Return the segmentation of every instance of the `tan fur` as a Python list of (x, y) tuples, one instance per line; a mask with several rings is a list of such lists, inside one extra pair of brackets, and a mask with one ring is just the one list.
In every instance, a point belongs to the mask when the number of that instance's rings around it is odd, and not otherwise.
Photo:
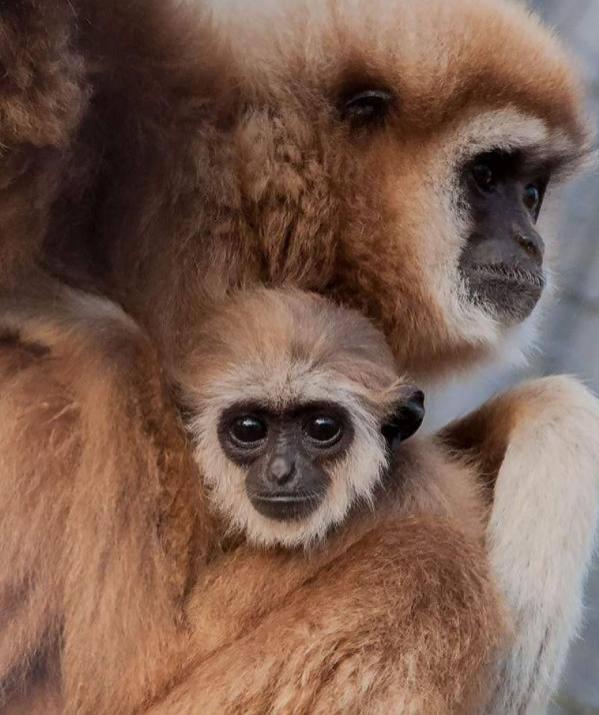
[[(0, 168), (0, 256), (11, 282), (21, 285), (46, 232), (42, 260), (65, 280), (94, 284), (134, 315), (151, 339), (132, 338), (135, 369), (104, 348), (96, 322), (80, 299), (66, 313), (85, 317), (63, 342), (61, 330), (51, 338), (64, 346), (65, 365), (22, 345), (16, 334), (33, 316), (17, 316), (9, 326), (7, 374), (0, 389), (2, 438), (8, 440), (0, 506), (1, 612), (17, 614), (0, 634), (1, 683), (12, 694), (16, 685), (45, 680), (36, 663), (68, 614), (74, 624), (65, 666), (65, 708), (77, 712), (125, 712), (167, 686), (161, 672), (183, 617), (181, 595), (200, 569), (189, 565), (195, 549), (191, 534), (197, 526), (184, 495), (193, 482), (187, 466), (169, 471), (177, 495), (162, 514), (158, 474), (163, 466), (163, 397), (150, 399), (153, 418), (139, 420), (138, 401), (160, 383), (150, 356), (156, 344), (165, 365), (176, 365), (188, 352), (191, 327), (204, 320), (210, 301), (241, 285), (288, 283), (334, 296), (366, 313), (385, 333), (402, 370), (434, 376), (492, 351), (507, 331), (485, 312), (465, 304), (455, 266), (468, 229), (457, 207), (455, 167), (472, 150), (513, 142), (557, 158), (565, 169), (583, 153), (587, 139), (577, 83), (558, 45), (519, 4), (488, 0), (358, 2), (252, 3), (252, 19), (232, 3), (214, 4), (212, 22), (193, 3), (86, 0), (64, 4), (29, 1), (0, 6), (0, 57), (10, 72), (0, 85), (0, 142), (12, 151)], [(587, 430), (583, 453), (569, 449), (581, 414), (594, 426), (594, 401), (575, 384), (561, 382), (563, 413), (544, 412), (552, 387), (546, 385), (533, 415), (521, 409), (522, 393), (505, 395), (499, 409), (474, 415), (469, 423), (503, 506), (491, 515), (491, 562), (498, 565), (517, 554), (532, 563), (539, 553), (538, 572), (557, 590), (551, 603), (533, 577), (516, 599), (508, 596), (521, 577), (517, 570), (498, 568), (499, 584), (521, 625), (510, 655), (501, 715), (523, 712), (548, 696), (574, 625), (579, 583), (587, 568), (598, 459)], [(387, 130), (373, 139), (349, 133), (336, 117), (339, 92), (346, 87), (381, 80), (397, 91), (398, 107)], [(577, 502), (590, 506), (567, 553), (545, 551), (543, 520), (533, 516), (543, 484), (534, 475), (552, 476), (546, 500), (556, 508), (553, 546), (568, 534)], [(513, 485), (524, 484), (532, 531), (514, 530), (509, 508)], [(53, 336), (54, 316), (44, 322), (51, 292), (33, 302), (40, 339)], [(539, 438), (536, 425), (552, 444), (529, 470), (526, 448)], [(71, 425), (73, 399), (90, 409), (82, 439)], [(59, 148), (59, 164), (40, 168), (38, 146)], [(561, 454), (569, 454), (570, 498), (564, 503)], [(33, 454), (29, 435), (38, 432), (48, 460)], [(247, 653), (265, 653), (263, 634), (257, 631)], [(563, 563), (577, 583), (573, 596), (559, 573)], [(179, 693), (177, 707), (194, 710), (192, 679), (187, 700)], [(18, 181), (32, 157), (37, 179)], [(387, 618), (397, 595), (393, 587), (382, 605)], [(529, 631), (525, 616), (529, 605), (540, 614)], [(63, 513), (68, 534), (76, 534), (64, 552)], [(540, 694), (530, 671), (544, 672)], [(77, 495), (78, 509), (66, 509), (70, 492)], [(96, 637), (111, 649), (89, 649)], [(260, 687), (244, 695), (260, 702)], [(423, 658), (444, 656), (423, 647)], [(94, 95), (85, 112), (87, 87)], [(42, 411), (50, 404), (49, 427)]]
[[(333, 563), (307, 569), (302, 563), (303, 579), (291, 593), (279, 593), (279, 606), (275, 612), (262, 614), (253, 630), (242, 622), (236, 638), (193, 669), (167, 699), (150, 711), (159, 713), (290, 712), (306, 713), (389, 712), (447, 713), (472, 711), (472, 703), (484, 699), (488, 661), (495, 659), (498, 642), (497, 604), (476, 565), (481, 555), (472, 542), (441, 519), (394, 519), (377, 521), (377, 526), (337, 556)], [(192, 616), (205, 622), (205, 611), (230, 625), (239, 623), (239, 598), (231, 611), (199, 598)], [(287, 573), (279, 579), (270, 562), (255, 565), (276, 579), (281, 591), (290, 583)], [(236, 586), (244, 584), (237, 570), (226, 585), (237, 596)], [(260, 601), (268, 603), (262, 591)], [(255, 601), (251, 611), (255, 620)]]
[(582, 592), (593, 549), (593, 537), (598, 518), (599, 494), (599, 402), (586, 388), (573, 378), (555, 377), (531, 382), (496, 398), (465, 419), (447, 428), (443, 437), (461, 453), (468, 451), (481, 464), (493, 502), (487, 533), (491, 567), (515, 622), (516, 640), (508, 657), (498, 665), (499, 683), (488, 706), (487, 713), (518, 712), (524, 693), (527, 713), (543, 712), (559, 679), (570, 641), (581, 620)]

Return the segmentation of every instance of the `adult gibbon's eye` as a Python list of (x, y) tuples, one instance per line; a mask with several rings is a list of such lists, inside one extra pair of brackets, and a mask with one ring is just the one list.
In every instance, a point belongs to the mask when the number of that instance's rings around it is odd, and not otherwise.
[(474, 180), (479, 189), (485, 192), (490, 193), (495, 190), (497, 183), (497, 177), (494, 169), (487, 161), (477, 161), (472, 167), (471, 172)]
[(342, 111), (343, 118), (358, 123), (370, 123), (376, 121), (382, 121), (386, 116), (394, 96), (389, 91), (383, 90), (365, 90), (354, 94), (348, 97), (343, 104)]
[(304, 431), (309, 438), (316, 446), (323, 447), (329, 447), (337, 443), (341, 438), (343, 431), (342, 423), (336, 418), (328, 415), (318, 415), (309, 419), (304, 426)]
[(531, 183), (525, 187), (524, 191), (523, 200), (524, 204), (526, 207), (536, 220), (538, 218), (541, 208), (543, 200), (543, 187), (537, 183)]
[(229, 431), (232, 438), (235, 443), (243, 447), (255, 447), (266, 438), (268, 430), (265, 422), (261, 419), (252, 415), (244, 415), (234, 420), (229, 427)]

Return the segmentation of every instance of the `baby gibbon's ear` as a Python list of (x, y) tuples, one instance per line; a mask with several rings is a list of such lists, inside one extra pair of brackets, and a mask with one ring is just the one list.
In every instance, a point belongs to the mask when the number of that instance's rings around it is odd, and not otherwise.
[(382, 427), (382, 433), (386, 440), (391, 450), (395, 450), (401, 443), (409, 438), (420, 428), (425, 414), (424, 401), (425, 397), (422, 391), (413, 386), (407, 386), (402, 391), (402, 396), (394, 411), (385, 422)]

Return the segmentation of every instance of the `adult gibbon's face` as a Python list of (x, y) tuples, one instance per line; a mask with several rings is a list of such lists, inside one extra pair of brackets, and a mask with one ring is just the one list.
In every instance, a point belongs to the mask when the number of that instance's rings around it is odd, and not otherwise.
[[(262, 248), (261, 279), (276, 284), (285, 281), (330, 294), (366, 313), (385, 333), (401, 365), (417, 374), (432, 372), (493, 348), (501, 337), (532, 315), (548, 280), (544, 239), (539, 220), (546, 191), (580, 158), (586, 138), (576, 82), (558, 45), (523, 9), (514, 4), (487, 0), (356, 3), (351, 0), (328, 4), (302, 0), (258, 3), (240, 25), (235, 18), (236, 0), (215, 4), (216, 23), (230, 39), (232, 55), (239, 53), (240, 87), (248, 89), (232, 141), (241, 166), (240, 187), (251, 215), (252, 237)], [(409, 325), (412, 339), (404, 339)]]
[(530, 315), (540, 298), (545, 285), (544, 259), (545, 243), (536, 228), (546, 189), (551, 177), (551, 167), (541, 161), (537, 162), (522, 151), (495, 151), (477, 155), (464, 169), (462, 180), (465, 202), (471, 218), (471, 230), (460, 256), (459, 271), (465, 282), (470, 300), (488, 309), (506, 324), (520, 322)]

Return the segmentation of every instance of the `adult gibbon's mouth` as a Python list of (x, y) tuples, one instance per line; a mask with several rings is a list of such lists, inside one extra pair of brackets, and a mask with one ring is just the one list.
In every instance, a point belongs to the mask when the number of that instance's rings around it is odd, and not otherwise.
[(507, 326), (519, 323), (530, 315), (541, 297), (546, 283), (542, 269), (536, 270), (517, 266), (512, 266), (502, 263), (491, 264), (472, 264), (468, 266), (465, 276), (471, 300), (482, 307), (488, 309)]
[(543, 290), (545, 286), (545, 277), (542, 270), (533, 271), (519, 267), (509, 266), (503, 263), (495, 264), (475, 264), (470, 267), (471, 273), (487, 279), (497, 280), (517, 286), (521, 286), (534, 289)]
[(300, 520), (310, 515), (321, 503), (325, 494), (309, 493), (292, 492), (288, 493), (260, 493), (248, 495), (254, 508), (262, 515), (268, 518), (281, 521)]

